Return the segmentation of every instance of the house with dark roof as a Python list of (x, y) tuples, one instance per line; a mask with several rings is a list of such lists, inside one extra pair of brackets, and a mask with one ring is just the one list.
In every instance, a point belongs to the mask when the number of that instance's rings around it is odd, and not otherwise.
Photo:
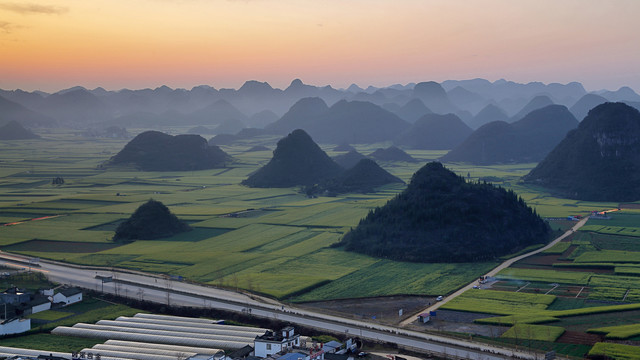
[(19, 289), (16, 287), (11, 287), (0, 294), (0, 304), (12, 304), (16, 305), (29, 302), (31, 299), (31, 294), (24, 290)]
[(279, 353), (285, 353), (294, 348), (300, 346), (300, 335), (295, 333), (293, 326), (288, 326), (277, 332), (268, 331), (263, 335), (257, 336), (254, 341), (254, 352), (255, 356), (263, 358)]
[(61, 303), (65, 306), (82, 301), (83, 297), (82, 291), (80, 289), (71, 287), (73, 288), (64, 288), (58, 292), (53, 295), (52, 302), (55, 304)]

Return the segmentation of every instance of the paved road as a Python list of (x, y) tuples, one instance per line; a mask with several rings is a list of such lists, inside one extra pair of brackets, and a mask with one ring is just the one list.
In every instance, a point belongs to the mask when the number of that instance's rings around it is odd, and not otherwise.
[[(539, 253), (550, 248), (567, 237), (572, 234), (585, 224), (589, 218), (588, 216), (577, 222), (574, 226), (545, 246), (536, 250), (530, 252), (507, 260), (485, 274), (485, 277), (493, 277), (499, 273), (502, 270), (509, 267), (514, 263), (525, 258)], [(448, 296), (441, 301), (419, 312), (400, 323), (400, 326), (405, 326), (415, 321), (418, 315), (426, 312), (433, 311), (465, 292), (473, 288), (473, 286), (478, 285), (477, 280), (474, 281)]]
[[(494, 360), (509, 358), (534, 359), (543, 358), (543, 354), (536, 354), (488, 345), (472, 341), (419, 332), (324, 314), (281, 304), (273, 300), (221, 289), (171, 280), (156, 275), (130, 271), (99, 268), (81, 267), (55, 262), (42, 260), (31, 270), (45, 273), (51, 280), (61, 283), (104, 292), (166, 304), (221, 309), (231, 311), (249, 313), (253, 316), (265, 317), (353, 336), (392, 343), (424, 353), (445, 355), (452, 358)], [(18, 267), (26, 267), (27, 258), (0, 252), (0, 257), (8, 264)], [(113, 276), (114, 282), (104, 283), (95, 276)]]

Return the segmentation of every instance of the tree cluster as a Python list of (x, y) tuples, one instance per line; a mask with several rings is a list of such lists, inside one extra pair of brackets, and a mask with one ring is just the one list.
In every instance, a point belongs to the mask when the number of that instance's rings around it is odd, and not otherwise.
[(149, 240), (167, 237), (183, 232), (191, 230), (188, 224), (180, 220), (161, 202), (151, 199), (139, 207), (131, 216), (131, 217), (119, 225), (113, 238), (114, 241), (133, 240), (138, 239)]
[(581, 200), (632, 202), (640, 199), (640, 111), (623, 103), (605, 103), (593, 108), (576, 129), (572, 131), (523, 179), (527, 182), (544, 186), (564, 196)]
[(383, 206), (371, 211), (357, 226), (344, 236), (340, 244), (345, 246), (345, 250), (363, 253), (371, 256), (409, 262), (466, 262), (487, 260), (515, 252), (532, 244), (545, 242), (549, 239), (551, 231), (547, 223), (519, 197), (513, 192), (485, 183), (469, 183), (440, 164), (432, 161), (415, 173), (407, 189)]

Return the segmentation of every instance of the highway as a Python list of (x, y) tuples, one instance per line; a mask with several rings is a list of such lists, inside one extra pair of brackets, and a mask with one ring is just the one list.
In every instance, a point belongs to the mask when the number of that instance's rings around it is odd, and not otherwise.
[[(230, 311), (249, 313), (253, 316), (273, 319), (366, 339), (398, 344), (401, 347), (425, 354), (433, 354), (450, 358), (489, 360), (510, 358), (529, 359), (544, 359), (544, 354), (519, 351), (485, 344), (473, 341), (439, 335), (419, 332), (357, 320), (329, 315), (298, 308), (280, 303), (274, 300), (222, 289), (174, 280), (153, 274), (149, 274), (121, 269), (112, 269), (78, 266), (51, 261), (40, 260), (37, 266), (32, 264), (31, 270), (44, 273), (50, 280), (63, 284), (134, 298), (165, 304), (220, 309)], [(4, 259), (6, 265), (24, 268), (28, 267), (29, 258), (11, 254), (0, 252), (0, 258)], [(113, 281), (105, 283), (99, 277), (112, 277)]]

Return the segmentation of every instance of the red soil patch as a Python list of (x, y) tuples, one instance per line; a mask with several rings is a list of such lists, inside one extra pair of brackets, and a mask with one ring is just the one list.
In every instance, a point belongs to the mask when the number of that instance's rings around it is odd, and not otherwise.
[(604, 335), (592, 334), (583, 332), (573, 331), (565, 331), (555, 342), (561, 343), (576, 344), (593, 345), (597, 342), (600, 342), (604, 340)]

